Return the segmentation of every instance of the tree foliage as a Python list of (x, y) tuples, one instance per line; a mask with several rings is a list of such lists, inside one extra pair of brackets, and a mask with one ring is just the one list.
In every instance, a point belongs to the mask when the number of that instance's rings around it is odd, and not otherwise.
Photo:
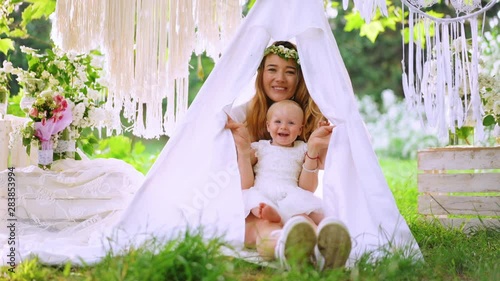
[[(43, 51), (53, 47), (53, 43), (50, 39), (51, 23), (48, 18), (55, 10), (56, 0), (31, 0), (27, 1), (13, 0), (4, 0), (0, 7), (0, 68), (3, 61), (7, 59), (12, 62), (15, 67), (27, 68), (27, 61), (24, 55), (20, 50), (20, 46), (26, 46)], [(18, 90), (18, 86), (13, 78), (9, 84), (11, 95), (17, 94)]]
[(30, 32), (30, 23), (39, 19), (47, 19), (55, 10), (56, 0), (30, 0), (26, 1), (16, 0), (4, 0), (0, 9), (0, 52), (6, 55), (11, 51), (15, 51), (14, 42), (18, 39), (23, 39), (25, 40), (32, 36), (32, 32)]

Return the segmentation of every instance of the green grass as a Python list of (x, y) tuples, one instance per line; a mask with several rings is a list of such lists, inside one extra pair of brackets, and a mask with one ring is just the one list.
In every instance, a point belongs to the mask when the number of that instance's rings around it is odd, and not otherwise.
[(128, 280), (283, 280), (471, 280), (500, 280), (500, 229), (479, 229), (468, 235), (459, 230), (446, 229), (435, 223), (423, 220), (417, 213), (416, 161), (385, 159), (381, 159), (380, 163), (392, 192), (401, 211), (421, 248), (425, 262), (416, 262), (397, 253), (386, 256), (372, 263), (369, 256), (362, 257), (353, 268), (336, 270), (327, 272), (319, 272), (313, 268), (287, 271), (257, 265), (221, 255), (220, 249), (224, 245), (218, 240), (204, 241), (198, 232), (189, 232), (175, 241), (171, 241), (162, 246), (158, 243), (152, 242), (146, 247), (131, 250), (125, 255), (114, 255), (110, 253), (98, 264), (86, 267), (74, 267), (69, 264), (58, 267), (43, 266), (35, 260), (25, 261), (16, 268), (16, 274), (6, 275), (7, 268), (3, 268), (0, 277), (4, 280)]

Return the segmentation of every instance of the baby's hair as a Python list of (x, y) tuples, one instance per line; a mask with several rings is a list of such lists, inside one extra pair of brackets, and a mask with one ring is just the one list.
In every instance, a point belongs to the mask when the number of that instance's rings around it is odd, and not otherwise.
[(266, 119), (268, 120), (270, 119), (272, 114), (276, 108), (290, 106), (296, 107), (302, 114), (302, 119), (304, 123), (304, 112), (301, 106), (296, 102), (292, 100), (281, 100), (283, 101), (276, 102), (271, 105), (268, 110), (266, 115)]

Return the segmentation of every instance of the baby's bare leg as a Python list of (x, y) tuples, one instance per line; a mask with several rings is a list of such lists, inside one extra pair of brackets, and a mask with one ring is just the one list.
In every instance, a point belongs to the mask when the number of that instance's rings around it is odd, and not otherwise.
[(272, 207), (264, 203), (260, 203), (259, 205), (261, 209), (260, 211), (261, 213), (261, 218), (269, 221), (272, 222), (278, 223), (281, 222), (281, 218), (278, 212)]
[(251, 212), (255, 217), (260, 218), (261, 218), (262, 214), (261, 213), (261, 207), (259, 206), (257, 207), (255, 207), (251, 209)]
[(251, 212), (255, 217), (263, 219), (272, 222), (277, 222), (277, 223), (281, 222), (281, 218), (278, 212), (272, 207), (264, 203), (259, 203), (259, 206), (251, 209)]
[(324, 214), (317, 212), (311, 212), (308, 216), (316, 225), (320, 225), (319, 224), (324, 218)]

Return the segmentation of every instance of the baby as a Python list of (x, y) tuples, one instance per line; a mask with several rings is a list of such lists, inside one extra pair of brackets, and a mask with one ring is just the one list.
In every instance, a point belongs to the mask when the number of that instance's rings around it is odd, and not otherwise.
[(245, 206), (245, 211), (247, 215), (251, 212), (254, 216), (273, 222), (285, 222), (293, 216), (302, 215), (308, 216), (318, 225), (323, 217), (321, 209), (321, 200), (312, 193), (317, 188), (318, 155), (311, 156), (307, 152), (307, 144), (303, 141), (297, 139), (302, 132), (304, 121), (304, 114), (302, 108), (295, 102), (291, 100), (283, 100), (272, 105), (267, 112), (266, 121), (267, 130), (271, 136), (271, 140), (261, 140), (251, 144), (253, 151), (252, 156), (256, 158), (252, 163), (254, 173), (253, 186), (247, 189), (243, 189), (243, 195)]

